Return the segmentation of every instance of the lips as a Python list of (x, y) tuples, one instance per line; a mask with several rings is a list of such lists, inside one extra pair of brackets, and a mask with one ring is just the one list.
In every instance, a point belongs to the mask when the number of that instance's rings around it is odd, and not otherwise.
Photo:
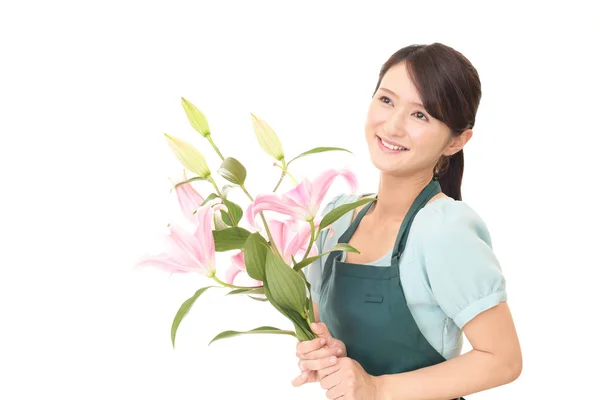
[[(382, 139), (388, 144), (389, 144), (403, 148), (402, 150), (392, 150), (395, 151), (406, 151), (411, 150), (408, 148), (398, 143), (391, 141), (387, 139)], [(381, 142), (382, 138), (380, 136), (376, 135), (377, 139), (383, 147), (383, 143)]]

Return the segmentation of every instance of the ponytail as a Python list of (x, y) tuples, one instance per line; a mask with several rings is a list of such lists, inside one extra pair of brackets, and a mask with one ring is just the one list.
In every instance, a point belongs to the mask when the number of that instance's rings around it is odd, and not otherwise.
[(461, 190), (461, 186), (464, 168), (464, 154), (462, 148), (460, 151), (449, 157), (446, 161), (445, 169), (436, 174), (436, 175), (441, 187), (443, 193), (455, 200), (462, 200)]

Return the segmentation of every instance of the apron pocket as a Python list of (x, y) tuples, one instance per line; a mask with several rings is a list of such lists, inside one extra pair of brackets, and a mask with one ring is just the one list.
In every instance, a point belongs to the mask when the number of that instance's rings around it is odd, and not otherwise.
[(383, 296), (365, 295), (364, 297), (364, 301), (368, 303), (382, 303), (383, 301)]

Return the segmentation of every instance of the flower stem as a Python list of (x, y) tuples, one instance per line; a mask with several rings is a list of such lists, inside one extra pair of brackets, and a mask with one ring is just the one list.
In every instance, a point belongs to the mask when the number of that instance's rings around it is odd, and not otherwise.
[(298, 183), (296, 179), (292, 176), (290, 172), (286, 170), (286, 174), (290, 177), (293, 183), (293, 184), (297, 185)]
[[(271, 247), (274, 251), (279, 257), (283, 258), (276, 246), (274, 240), (272, 236), (265, 218), (263, 213), (262, 211), (258, 214), (260, 214), (262, 220), (268, 236)], [(249, 198), (252, 202), (254, 201), (253, 197), (252, 197), (243, 184), (239, 186)]]
[(315, 240), (314, 236), (315, 232), (314, 220), (310, 220), (309, 222), (311, 227), (311, 232), (309, 244), (305, 253), (301, 261), (305, 259), (308, 255), (310, 251)]
[[(265, 218), (263, 212), (259, 212), (264, 225), (272, 247), (275, 252), (278, 256), (282, 257), (277, 248), (272, 237)], [(224, 158), (217, 147), (212, 140), (211, 135), (207, 135), (206, 137), (214, 149), (222, 160), (224, 160)], [(213, 178), (209, 175), (209, 179), (215, 188), (220, 198), (223, 200), (225, 199), (216, 184)], [(251, 201), (255, 201), (242, 183), (241, 187), (243, 191), (244, 191)], [(232, 216), (228, 209), (228, 214), (232, 222), (235, 222)]]
[(219, 197), (221, 198), (223, 197), (222, 194), (219, 189), (216, 183), (212, 177), (212, 176), (209, 175), (209, 177), (207, 179), (211, 182), (215, 189)]
[(287, 175), (288, 175), (294, 184), (297, 184), (297, 181), (291, 174), (287, 169), (287, 165), (284, 159), (282, 162), (283, 166), (278, 164), (275, 161), (274, 165), (282, 170), (282, 174), (278, 183), (273, 192), (275, 192), (279, 186), (286, 174)]
[[(209, 175), (209, 177), (207, 179), (212, 183), (214, 187), (217, 192), (218, 195), (221, 199), (223, 204), (224, 202), (225, 199), (219, 189), (216, 183), (212, 177), (212, 176)], [(230, 221), (235, 225), (233, 226), (237, 226), (233, 217), (228, 207), (227, 208), (227, 214), (229, 215)]]
[(261, 286), (247, 287), (232, 285), (222, 281), (215, 275), (213, 275), (212, 278), (214, 280), (218, 283), (225, 287), (235, 289), (253, 289), (263, 287)]
[[(286, 174), (285, 170), (283, 170), (281, 174), (280, 178), (277, 184), (273, 190), (273, 192), (276, 192)], [(275, 165), (277, 165), (276, 163)]]
[(207, 135), (206, 137), (207, 139), (210, 143), (221, 159), (222, 160), (224, 160), (224, 158), (217, 147), (214, 143), (211, 137), (211, 135)]

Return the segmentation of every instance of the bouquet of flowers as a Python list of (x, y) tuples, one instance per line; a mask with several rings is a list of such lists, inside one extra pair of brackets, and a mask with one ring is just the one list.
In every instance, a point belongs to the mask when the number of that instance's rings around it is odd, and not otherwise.
[[(191, 126), (207, 140), (222, 160), (217, 172), (227, 183), (220, 189), (204, 157), (200, 151), (184, 140), (165, 134), (170, 148), (185, 169), (196, 175), (188, 179), (184, 169), (184, 180), (173, 184), (183, 215), (195, 226), (192, 233), (176, 225), (169, 225), (169, 233), (166, 238), (167, 249), (161, 254), (143, 256), (136, 265), (141, 266), (152, 265), (172, 273), (198, 273), (218, 284), (200, 288), (181, 305), (174, 318), (171, 328), (171, 341), (174, 348), (178, 326), (199, 297), (207, 290), (213, 288), (226, 288), (229, 295), (245, 295), (254, 300), (268, 302), (292, 323), (294, 330), (286, 330), (268, 326), (262, 326), (245, 332), (227, 331), (218, 334), (210, 342), (243, 334), (288, 334), (302, 341), (316, 338), (309, 324), (315, 320), (310, 288), (302, 269), (330, 252), (339, 250), (359, 253), (349, 244), (338, 244), (328, 251), (321, 254), (313, 248), (318, 234), (346, 213), (375, 199), (364, 199), (337, 207), (322, 217), (318, 217), (319, 208), (333, 180), (339, 175), (346, 179), (353, 193), (357, 184), (355, 175), (348, 169), (329, 169), (313, 180), (303, 179), (299, 184), (288, 170), (292, 162), (311, 154), (330, 151), (350, 151), (336, 147), (317, 147), (301, 153), (287, 162), (279, 138), (267, 123), (251, 113), (252, 126), (261, 148), (276, 160), (273, 165), (282, 171), (273, 192), (252, 196), (245, 185), (247, 171), (243, 164), (235, 158), (223, 156), (215, 144), (205, 115), (190, 102), (182, 97), (182, 104)], [(224, 271), (224, 280), (218, 279), (215, 252), (235, 251), (230, 263)], [(251, 203), (243, 208), (227, 198), (230, 190), (242, 190)], [(193, 188), (191, 181), (209, 181), (215, 191), (204, 197)], [(253, 281), (253, 286), (238, 286), (233, 284), (234, 279), (243, 270)], [(296, 187), (281, 195), (275, 194), (286, 175), (290, 177)], [(288, 217), (288, 220), (266, 219), (264, 211), (271, 211)], [(240, 226), (243, 215), (246, 227)], [(258, 215), (262, 223), (262, 227), (256, 221)]]

